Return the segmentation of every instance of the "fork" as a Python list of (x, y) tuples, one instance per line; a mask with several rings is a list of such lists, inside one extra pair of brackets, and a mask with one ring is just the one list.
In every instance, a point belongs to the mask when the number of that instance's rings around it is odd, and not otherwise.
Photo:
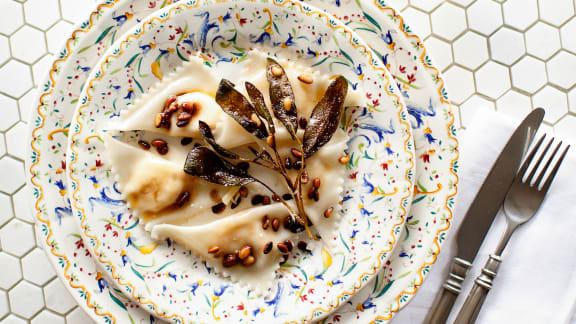
[(502, 259), (502, 253), (515, 230), (534, 216), (540, 207), (543, 200), (570, 146), (565, 148), (547, 176), (545, 176), (561, 146), (562, 142), (558, 143), (540, 172), (534, 180), (539, 167), (554, 140), (554, 137), (548, 142), (528, 174), (529, 168), (546, 136), (545, 133), (535, 145), (520, 168), (505, 199), (504, 206), (504, 212), (506, 216), (506, 229), (494, 253), (490, 255), (488, 260), (483, 269), (481, 275), (477, 277), (471, 290), (458, 314), (454, 324), (463, 324), (474, 323), (485, 299), (490, 290)]

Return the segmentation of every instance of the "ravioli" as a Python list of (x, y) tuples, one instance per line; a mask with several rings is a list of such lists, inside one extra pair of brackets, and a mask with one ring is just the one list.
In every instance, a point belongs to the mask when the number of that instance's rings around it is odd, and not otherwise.
[[(247, 132), (218, 106), (213, 97), (218, 85), (213, 72), (205, 66), (200, 58), (195, 57), (151, 89), (124, 112), (103, 137), (106, 147), (106, 153), (121, 191), (131, 210), (141, 218), (141, 222), (154, 239), (172, 239), (202, 258), (219, 273), (261, 292), (270, 287), (281, 259), (288, 252), (279, 250), (277, 244), (304, 236), (279, 226), (273, 229), (270, 224), (274, 219), (282, 224), (288, 215), (286, 207), (259, 183), (251, 183), (244, 186), (226, 187), (208, 182), (185, 173), (182, 168), (188, 151), (196, 144), (208, 145), (200, 138), (197, 121), (202, 120), (210, 126), (217, 143), (237, 153), (249, 152), (248, 147), (262, 148), (266, 144)], [(306, 161), (309, 181), (302, 186), (304, 195), (303, 203), (313, 231), (330, 247), (342, 217), (339, 206), (340, 196), (344, 182), (345, 168), (338, 160), (346, 149), (347, 135), (339, 128), (328, 143)], [(282, 62), (287, 74), (292, 83), (299, 115), (308, 117), (330, 82), (329, 76), (307, 70), (291, 62)], [(238, 86), (245, 80), (252, 82), (263, 93), (267, 93), (266, 68), (266, 55), (253, 51), (241, 65), (241, 72), (225, 76), (237, 83), (236, 88), (245, 94), (244, 87)], [(180, 121), (178, 113), (170, 114), (169, 127), (161, 127), (156, 119), (159, 112), (167, 109), (166, 100), (172, 96), (172, 101), (195, 106), (185, 125), (176, 125)], [(286, 194), (290, 191), (279, 175), (261, 166), (250, 164), (250, 172), (280, 195)], [(290, 135), (276, 120), (276, 141), (281, 156), (290, 156)], [(236, 260), (245, 266), (228, 266), (224, 260), (227, 254), (236, 253), (247, 246), (251, 248), (250, 261)], [(142, 131), (138, 138), (150, 148), (146, 150), (134, 142), (122, 140), (121, 133), (135, 130)], [(358, 91), (347, 94), (345, 105), (364, 105)], [(317, 195), (306, 195), (314, 183), (319, 184)], [(311, 83), (295, 81), (304, 74), (315, 81)], [(166, 149), (154, 148), (154, 141), (164, 142)], [(294, 200), (285, 200), (293, 210), (297, 210)], [(289, 170), (291, 178), (296, 177), (297, 171)], [(297, 137), (302, 138), (304, 130), (298, 130)], [(238, 71), (237, 66), (222, 71)], [(270, 98), (265, 94), (265, 102), (270, 106)], [(264, 253), (270, 242), (274, 248)], [(192, 138), (182, 145), (181, 138)], [(107, 134), (121, 135), (115, 138)]]

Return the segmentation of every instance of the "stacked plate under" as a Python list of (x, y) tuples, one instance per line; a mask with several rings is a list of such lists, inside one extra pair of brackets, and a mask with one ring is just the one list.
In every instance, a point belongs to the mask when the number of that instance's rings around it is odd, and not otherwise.
[[(101, 2), (90, 16), (71, 34), (41, 87), (31, 123), (31, 153), (28, 165), (37, 213), (37, 226), (50, 259), (76, 299), (97, 322), (137, 322), (161, 320), (178, 323), (211, 322), (304, 322), (322, 319), (328, 322), (386, 322), (409, 301), (431, 268), (448, 233), (456, 191), (458, 150), (453, 116), (441, 78), (423, 44), (395, 10), (382, 1), (373, 2), (312, 0), (303, 2), (277, 1), (182, 1), (171, 4), (166, 1), (109, 0)], [(217, 73), (230, 73), (252, 48), (331, 75), (343, 74), (354, 89), (359, 89), (366, 105), (350, 112), (344, 129), (349, 135), (347, 154), (353, 158), (347, 166), (341, 221), (332, 246), (313, 245), (312, 253), (296, 252), (278, 269), (269, 294), (260, 295), (219, 275), (184, 248), (172, 242), (153, 240), (123, 201), (106, 158), (106, 150), (99, 135), (127, 107), (196, 54)]]

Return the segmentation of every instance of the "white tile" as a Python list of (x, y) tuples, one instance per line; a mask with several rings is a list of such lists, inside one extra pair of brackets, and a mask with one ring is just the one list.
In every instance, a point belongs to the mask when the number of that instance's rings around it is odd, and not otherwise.
[(42, 248), (37, 247), (25, 256), (22, 260), (22, 268), (24, 279), (37, 285), (42, 286), (54, 278), (55, 278), (56, 274), (45, 253)]
[(485, 1), (481, 0), (476, 2), (470, 6), (467, 10), (468, 21), (470, 29), (474, 30), (487, 36), (491, 34), (503, 24), (501, 9), (501, 5), (492, 1)]
[(0, 118), (0, 131), (5, 131), (14, 125), (19, 119), (18, 108), (17, 103), (15, 100), (8, 97), (0, 93), (0, 111), (2, 115), (2, 118)]
[(0, 158), (4, 156), (5, 153), (6, 155), (6, 139), (4, 138), (4, 134), (0, 133)]
[(566, 115), (560, 119), (554, 126), (554, 132), (566, 139), (570, 139), (573, 143), (576, 139), (576, 132), (574, 131), (576, 128), (576, 117), (571, 115)]
[(4, 251), (12, 254), (16, 256), (21, 257), (36, 246), (33, 225), (29, 224), (17, 219), (13, 219), (0, 230), (0, 242)]
[(87, 324), (94, 323), (94, 321), (79, 307), (75, 309), (66, 316), (66, 319), (67, 323), (83, 323)]
[(565, 93), (551, 86), (546, 86), (537, 93), (532, 97), (533, 107), (541, 107), (545, 109), (546, 113), (543, 120), (551, 124), (555, 123), (563, 116), (568, 112), (568, 105), (567, 98)]
[(518, 60), (521, 56), (525, 54), (525, 48), (524, 39), (522, 34), (509, 28), (502, 28), (492, 35), (489, 40), (492, 59), (503, 64), (509, 65)]
[(538, 22), (527, 31), (525, 35), (527, 52), (535, 56), (544, 60), (549, 58), (561, 48), (559, 30), (544, 23)]
[(10, 196), (0, 193), (0, 227), (1, 227), (10, 220), (14, 217), (12, 202), (11, 201)]
[(10, 61), (0, 68), (0, 87), (2, 91), (13, 97), (18, 98), (29, 90), (33, 86), (29, 67), (22, 63), (14, 60), (10, 60)]
[(431, 31), (430, 23), (428, 14), (416, 9), (412, 8), (408, 8), (401, 13), (404, 18), (406, 23), (412, 30), (416, 34), (422, 39), (424, 39), (430, 35)]
[(12, 312), (25, 318), (29, 319), (35, 315), (40, 310), (44, 307), (42, 289), (32, 284), (22, 280), (20, 283), (10, 290), (9, 295), (10, 304)]
[(454, 59), (456, 63), (473, 70), (477, 68), (488, 60), (488, 48), (486, 39), (479, 34), (469, 31), (455, 41), (453, 45), (454, 55)]
[(34, 212), (34, 206), (32, 202), (32, 193), (30, 192), (31, 188), (29, 185), (26, 185), (17, 192), (12, 195), (14, 210), (16, 217), (22, 220), (27, 221), (31, 223), (35, 221)]
[(5, 134), (7, 142), (7, 147), (8, 153), (15, 157), (19, 158), (23, 160), (26, 158), (26, 154), (28, 137), (28, 131), (27, 126), (23, 121), (19, 122), (9, 130)]
[(444, 0), (411, 0), (410, 3), (411, 6), (422, 10), (427, 12), (431, 12), (434, 8), (438, 7), (440, 3)]
[(67, 20), (75, 24), (80, 22), (80, 20), (87, 18), (91, 11), (95, 9), (94, 0), (60, 0), (62, 11), (62, 17)]
[(9, 40), (7, 37), (0, 35), (0, 65), (7, 61), (10, 57), (10, 51)]
[(12, 35), (10, 39), (11, 48), (13, 57), (17, 58), (27, 63), (32, 63), (44, 55), (46, 52), (45, 38), (44, 33), (29, 26), (24, 26)]
[(510, 90), (504, 95), (498, 99), (496, 103), (497, 107), (497, 111), (508, 115), (512, 117), (528, 115), (527, 114), (532, 110), (530, 97), (529, 97), (514, 90)]
[(450, 65), (453, 63), (453, 59), (452, 50), (450, 43), (444, 41), (433, 36), (431, 36), (425, 41), (425, 45), (430, 56), (431, 56), (434, 63), (436, 67), (443, 71)]
[(450, 3), (444, 3), (431, 14), (432, 22), (432, 30), (434, 34), (439, 36), (448, 40), (453, 40), (463, 32), (467, 27), (465, 14), (465, 10)]
[(408, 0), (391, 0), (386, 2), (386, 4), (390, 6), (396, 10), (402, 10), (408, 6)]
[(54, 61), (54, 55), (50, 54), (47, 54), (32, 66), (32, 72), (34, 80), (34, 84), (37, 85), (44, 81), (51, 66), (53, 61)]
[(453, 66), (444, 73), (444, 77), (449, 99), (458, 104), (462, 103), (465, 100), (475, 92), (473, 74), (469, 71), (457, 66)]
[(61, 315), (59, 315), (48, 310), (44, 310), (41, 312), (32, 319), (31, 324), (65, 324), (65, 318)]
[(6, 146), (5, 139), (4, 135), (0, 133), (0, 157), (4, 156), (6, 153)]
[(574, 15), (574, 9), (573, 0), (538, 0), (540, 16), (540, 19), (553, 25), (558, 26), (562, 25), (564, 22)]
[(5, 156), (0, 159), (0, 179), (3, 179), (0, 183), (0, 191), (2, 191), (9, 194), (13, 193), (25, 184), (24, 166), (22, 162), (8, 156)]
[(535, 92), (547, 83), (547, 79), (545, 63), (539, 60), (529, 56), (525, 56), (519, 61), (513, 65), (511, 69), (512, 81), (513, 86), (519, 89), (532, 93)]
[(466, 7), (468, 6), (477, 0), (450, 0), (450, 2), (457, 4), (460, 4), (458, 5)]
[[(3, 0), (5, 1), (0, 1), (0, 11), (2, 14), (3, 19), (0, 19), (0, 33), (7, 35), (12, 33), (22, 25), (24, 21), (23, 16), (23, 10), (21, 5), (13, 1)], [(9, 17), (10, 19), (5, 18)]]
[(46, 32), (46, 36), (48, 45), (48, 51), (53, 54), (57, 54), (60, 50), (65, 44), (64, 42), (70, 37), (73, 30), (74, 25), (68, 22), (62, 20), (53, 26)]
[(508, 0), (503, 3), (504, 21), (505, 24), (516, 28), (522, 31), (526, 29), (535, 22), (537, 21), (538, 17), (538, 11), (537, 4), (536, 0)]
[(574, 17), (567, 23), (561, 27), (560, 32), (561, 36), (561, 40), (563, 48), (576, 53), (576, 17)]
[(9, 307), (7, 295), (5, 291), (0, 290), (0, 318), (4, 317), (5, 316), (10, 312)]
[(2, 266), (2, 274), (0, 277), (0, 288), (7, 290), (17, 283), (22, 277), (19, 259), (15, 257), (4, 252), (0, 252), (0, 263)]
[(565, 89), (571, 88), (576, 82), (576, 73), (571, 73), (571, 71), (576, 71), (576, 55), (575, 55), (563, 50), (550, 59), (547, 63), (547, 68), (549, 81), (553, 84), (557, 85)]
[(27, 0), (24, 5), (25, 19), (28, 24), (35, 26), (43, 30), (47, 29), (60, 19), (60, 10), (58, 0)]
[(20, 116), (21, 120), (28, 122), (31, 116), (30, 114), (32, 109), (33, 104), (36, 104), (35, 100), (37, 95), (36, 91), (32, 90), (30, 90), (23, 96), (18, 100), (18, 105), (20, 113)]
[(576, 88), (575, 88), (568, 92), (569, 110), (574, 113), (576, 113)]
[(63, 314), (69, 311), (77, 305), (75, 301), (70, 294), (70, 293), (59, 278), (57, 278), (49, 283), (44, 289), (45, 298), (46, 306), (50, 309), (56, 312)]
[(476, 115), (484, 112), (491, 111), (493, 112), (495, 110), (494, 103), (478, 95), (472, 95), (465, 103), (460, 106), (460, 116), (464, 127), (470, 126), (473, 122)]
[(479, 69), (475, 74), (477, 91), (480, 93), (495, 99), (510, 89), (510, 77), (508, 69), (502, 65), (491, 61)]
[(0, 319), (0, 324), (26, 324), (29, 323), (25, 320), (20, 318), (15, 315), (12, 314), (7, 317), (1, 320)]

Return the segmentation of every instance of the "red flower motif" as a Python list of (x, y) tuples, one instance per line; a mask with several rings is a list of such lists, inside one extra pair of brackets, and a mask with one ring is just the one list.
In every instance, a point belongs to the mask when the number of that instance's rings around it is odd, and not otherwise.
[(103, 165), (101, 160), (96, 160), (96, 167), (101, 167)]
[(402, 73), (406, 73), (406, 68), (405, 66), (401, 66), (400, 64), (399, 69), (399, 71)]
[(108, 222), (105, 226), (106, 231), (108, 231), (112, 230), (112, 225), (109, 223)]
[(381, 166), (383, 170), (384, 171), (388, 171), (388, 163), (382, 163)]
[(314, 293), (314, 289), (312, 288), (311, 287), (308, 291), (308, 293), (313, 294)]
[(300, 297), (301, 301), (307, 301), (307, 295), (301, 295)]
[(236, 306), (236, 309), (239, 310), (244, 310), (245, 308), (242, 302), (241, 304)]
[(370, 99), (372, 98), (372, 94), (371, 93), (367, 93), (366, 96), (369, 100)]
[(378, 105), (379, 107), (379, 100), (377, 99), (373, 100), (372, 101), (373, 106), (377, 107)]
[(175, 35), (170, 35), (169, 38), (169, 40), (174, 40), (175, 39)]
[(415, 75), (414, 74), (411, 74), (407, 75), (409, 83), (414, 83), (412, 82), (416, 81)]
[(247, 19), (245, 18), (240, 18), (239, 21), (240, 25), (242, 26), (247, 23)]
[(425, 153), (421, 155), (421, 157), (424, 163), (430, 163), (430, 155), (427, 153)]
[(118, 231), (113, 231), (113, 237), (118, 237), (119, 235)]
[(150, 1), (148, 5), (148, 8), (152, 8), (151, 9), (156, 7), (156, 2)]
[(75, 244), (77, 249), (80, 249), (85, 247), (84, 244), (83, 240), (81, 239), (80, 239), (76, 241)]
[(180, 27), (178, 27), (175, 29), (176, 33), (176, 34), (180, 34), (183, 33), (183, 29)]
[(334, 322), (340, 322), (341, 318), (341, 315), (335, 315), (334, 318)]
[(353, 173), (348, 176), (350, 179), (355, 180), (356, 180), (358, 173), (358, 171), (357, 171)]

